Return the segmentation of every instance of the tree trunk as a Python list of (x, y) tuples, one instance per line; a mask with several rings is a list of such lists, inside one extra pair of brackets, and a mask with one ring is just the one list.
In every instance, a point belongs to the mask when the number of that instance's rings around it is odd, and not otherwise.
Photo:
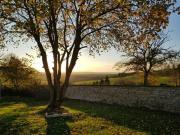
[(61, 106), (63, 102), (65, 95), (65, 93), (67, 89), (67, 87), (61, 87), (60, 90), (59, 94), (58, 105)]
[(18, 82), (15, 78), (14, 82), (14, 86), (15, 90), (18, 90), (19, 87)]
[(55, 50), (53, 53), (54, 62), (53, 73), (53, 77), (54, 81), (53, 86), (51, 91), (52, 91), (50, 94), (50, 98), (51, 96), (50, 101), (50, 102), (48, 107), (53, 110), (58, 108), (57, 99), (57, 94), (58, 90), (59, 86), (58, 88), (57, 72), (57, 55), (55, 54), (57, 54)]
[(149, 81), (148, 83), (148, 81), (149, 73), (145, 71), (144, 72), (144, 86), (148, 86)]
[(2, 96), (2, 85), (0, 80), (0, 100)]
[(50, 93), (50, 98), (48, 106), (48, 109), (52, 111), (52, 110), (56, 109), (57, 105), (56, 98), (57, 94), (56, 93), (56, 88), (51, 88)]
[[(69, 82), (71, 74), (78, 58), (79, 50), (80, 50), (81, 38), (79, 35), (81, 35), (79, 30), (78, 32), (77, 30), (75, 42), (75, 46), (73, 51), (72, 56), (69, 67), (67, 62), (66, 65), (66, 72), (64, 84), (61, 86), (60, 87), (59, 97), (58, 104), (61, 105), (64, 99), (65, 94), (67, 89), (69, 85)], [(68, 56), (66, 60), (69, 61), (69, 57)]]

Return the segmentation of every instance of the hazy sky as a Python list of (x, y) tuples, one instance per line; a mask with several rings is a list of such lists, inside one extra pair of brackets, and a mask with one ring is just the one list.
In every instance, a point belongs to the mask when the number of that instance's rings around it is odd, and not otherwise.
[[(75, 67), (74, 71), (79, 72), (116, 72), (116, 71), (113, 67), (115, 63), (122, 59), (120, 53), (112, 49), (113, 50), (109, 50), (109, 52), (105, 52), (100, 55), (97, 55), (94, 57), (88, 55), (88, 51), (87, 49), (83, 51), (81, 56), (79, 58)], [(169, 32), (170, 40), (166, 45), (167, 46), (180, 50), (180, 14), (179, 16), (176, 14), (172, 14), (170, 18), (170, 22), (168, 28), (165, 30)], [(23, 44), (22, 44), (17, 48), (9, 47), (7, 52), (5, 53), (14, 53), (20, 57), (22, 57), (26, 56), (26, 53), (33, 54), (35, 54), (35, 52), (30, 48), (31, 44), (36, 44), (30, 41)], [(42, 67), (42, 63), (40, 58), (35, 58), (32, 65), (33, 65), (33, 67), (40, 71), (44, 71)], [(50, 56), (48, 61), (52, 66), (52, 59)]]

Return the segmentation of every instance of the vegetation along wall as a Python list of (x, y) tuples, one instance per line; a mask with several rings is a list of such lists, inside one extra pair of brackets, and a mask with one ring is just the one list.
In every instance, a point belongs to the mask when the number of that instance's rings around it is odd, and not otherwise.
[(67, 91), (66, 96), (67, 98), (74, 99), (84, 100), (94, 102), (99, 102), (111, 104), (116, 104), (129, 106), (138, 107), (144, 107), (157, 110), (161, 110), (170, 112), (179, 113), (180, 115), (180, 87), (130, 87), (110, 86), (71, 86)]

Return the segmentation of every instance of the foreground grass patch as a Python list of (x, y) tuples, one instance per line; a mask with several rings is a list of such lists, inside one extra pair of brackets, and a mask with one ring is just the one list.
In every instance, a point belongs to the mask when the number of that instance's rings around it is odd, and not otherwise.
[(85, 134), (94, 135), (134, 135), (147, 134), (160, 135), (164, 134), (169, 135), (180, 135), (180, 129), (179, 127), (180, 123), (180, 116), (174, 114), (162, 112), (155, 111), (151, 111), (146, 109), (141, 109), (125, 107), (113, 105), (108, 105), (96, 103), (91, 103), (82, 101), (72, 100), (66, 100), (63, 105), (72, 114), (73, 118), (55, 118), (45, 119), (43, 110), (46, 108), (46, 102), (29, 98), (21, 98), (16, 97), (12, 98), (3, 98), (0, 102), (0, 135), (30, 135), (34, 134), (39, 135), (46, 135), (44, 134), (53, 135), (87, 135)]

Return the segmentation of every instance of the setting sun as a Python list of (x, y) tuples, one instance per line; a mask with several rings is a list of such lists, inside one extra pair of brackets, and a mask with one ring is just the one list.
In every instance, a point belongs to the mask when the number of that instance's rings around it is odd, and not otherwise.
[[(114, 52), (110, 51), (111, 53), (109, 55), (105, 56), (101, 55), (103, 56), (98, 56), (98, 55), (94, 57), (90, 56), (89, 55), (89, 54), (85, 56), (86, 55), (82, 54), (83, 56), (79, 58), (76, 65), (74, 69), (74, 72), (116, 72), (118, 71), (113, 68), (115, 64), (115, 61), (118, 61), (118, 56), (116, 59), (112, 58), (111, 52), (112, 53)], [(35, 58), (33, 61), (33, 62), (32, 66), (36, 69), (41, 72), (44, 72), (44, 70), (41, 58)], [(52, 73), (53, 63), (53, 58), (50, 56), (52, 55), (48, 55), (48, 63), (51, 70)], [(65, 72), (65, 63), (63, 63), (62, 68), (62, 72)], [(100, 60), (104, 57), (107, 58), (107, 57), (109, 58), (109, 62), (108, 62), (105, 60)]]

